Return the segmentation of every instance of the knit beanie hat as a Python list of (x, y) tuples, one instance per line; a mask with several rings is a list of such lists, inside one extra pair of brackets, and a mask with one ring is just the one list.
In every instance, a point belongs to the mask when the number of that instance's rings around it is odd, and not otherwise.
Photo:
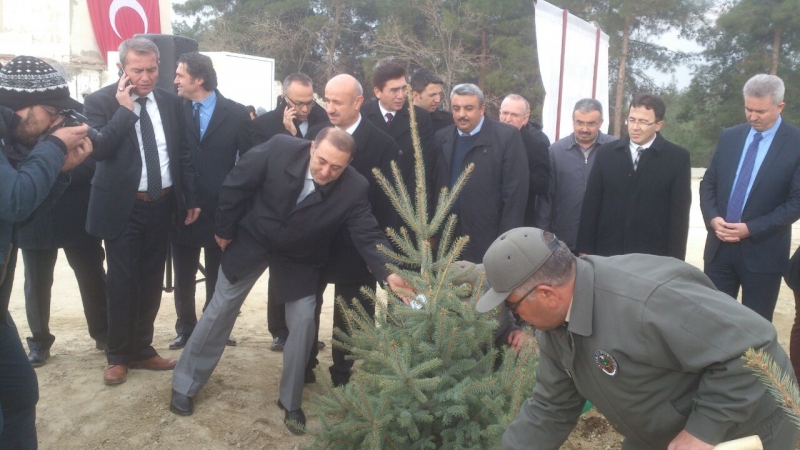
[(71, 98), (66, 81), (53, 67), (39, 59), (31, 56), (17, 56), (0, 69), (0, 104), (14, 111), (38, 104), (51, 106), (61, 109), (82, 109), (82, 104)]

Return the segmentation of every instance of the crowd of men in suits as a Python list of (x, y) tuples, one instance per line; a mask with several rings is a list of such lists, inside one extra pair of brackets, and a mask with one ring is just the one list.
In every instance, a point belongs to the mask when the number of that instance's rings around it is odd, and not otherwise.
[[(449, 93), (449, 112), (442, 110), (444, 80), (424, 68), (409, 77), (404, 65), (389, 61), (376, 66), (371, 82), (374, 99), (366, 102), (363, 85), (348, 74), (333, 76), (324, 87), (324, 107), (315, 101), (312, 79), (299, 72), (285, 78), (277, 108), (258, 117), (220, 92), (211, 60), (197, 52), (180, 56), (176, 71), (177, 96), (157, 87), (159, 50), (149, 39), (133, 38), (119, 46), (121, 79), (87, 96), (82, 110), (99, 135), (90, 161), (73, 171), (73, 196), (63, 195), (57, 206), (18, 231), (25, 266), (25, 296), (30, 330), (28, 360), (35, 366), (45, 365), (55, 338), (48, 326), (52, 273), (58, 248), (63, 248), (78, 280), (91, 336), (108, 357), (103, 379), (109, 386), (126, 382), (129, 368), (174, 371), (170, 410), (181, 415), (193, 414), (193, 399), (211, 375), (226, 346), (237, 344), (230, 334), (240, 308), (257, 279), (269, 267), (268, 329), (274, 338), (270, 349), (283, 352), (284, 363), (277, 406), (285, 411), (288, 428), (302, 434), (306, 421), (301, 407), (303, 385), (315, 382), (322, 292), (332, 283), (336, 296), (360, 299), (359, 287), (385, 284), (399, 292), (409, 292), (403, 280), (388, 271), (375, 245), (389, 245), (383, 230), (403, 223), (371, 173), (377, 167), (387, 174), (394, 160), (407, 187), (415, 185), (414, 153), (409, 108), (414, 107), (429, 193), (452, 187), (469, 163), (475, 167), (451, 212), (458, 216), (456, 234), (471, 237), (462, 259), (479, 264), (495, 238), (514, 228), (531, 225), (553, 232), (576, 254), (608, 256), (640, 252), (685, 260), (691, 198), (689, 152), (662, 136), (666, 106), (660, 96), (636, 94), (627, 113), (627, 134), (619, 139), (602, 133), (603, 107), (596, 99), (579, 100), (572, 114), (574, 133), (553, 143), (530, 118), (531, 104), (521, 95), (510, 94), (502, 101), (498, 121), (487, 116), (483, 91), (472, 83), (457, 84)], [(776, 76), (756, 75), (744, 86), (746, 123), (724, 131), (699, 192), (707, 235), (704, 270), (719, 289), (735, 298), (741, 286), (743, 303), (771, 321), (782, 274), (788, 263), (791, 224), (800, 217), (800, 130), (782, 120), (784, 85)], [(171, 250), (175, 272), (176, 337), (169, 349), (184, 349), (178, 361), (161, 357), (153, 346), (153, 325), (160, 306), (165, 263)], [(342, 349), (333, 348), (330, 375), (335, 386), (347, 385), (353, 363)], [(195, 304), (195, 280), (202, 250), (207, 295), (199, 321)], [(342, 310), (334, 308), (334, 327), (345, 328)], [(64, 225), (59, 216), (72, 216), (79, 225)], [(409, 82), (413, 90), (413, 105), (405, 98)], [(362, 300), (363, 308), (374, 315), (374, 305)], [(519, 345), (520, 339), (504, 335), (505, 341)]]

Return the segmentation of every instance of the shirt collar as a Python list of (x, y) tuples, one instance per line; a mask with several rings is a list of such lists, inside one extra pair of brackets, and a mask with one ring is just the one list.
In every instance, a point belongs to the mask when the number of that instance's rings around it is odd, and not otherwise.
[(211, 107), (215, 104), (216, 100), (216, 92), (212, 91), (208, 97), (201, 101), (200, 102), (192, 101), (193, 106), (198, 103), (200, 103), (204, 109), (208, 110)]
[(650, 141), (642, 145), (637, 144), (632, 141), (629, 141), (629, 147), (632, 152), (636, 152), (639, 147), (641, 147), (644, 149), (649, 149), (652, 145), (655, 140), (658, 136), (657, 132)]
[[(483, 123), (484, 125), (485, 116), (482, 116), (480, 121), (478, 125), (471, 131), (470, 130), (469, 136), (474, 136), (478, 134), (481, 130), (482, 128)], [(459, 130), (458, 131), (459, 135), (462, 136), (467, 135)]]
[(597, 134), (594, 141), (586, 148), (585, 148), (577, 142), (576, 137), (575, 139), (575, 134), (574, 132), (570, 135), (572, 144), (570, 148), (575, 147), (583, 151), (586, 150), (592, 150), (598, 142), (599, 136), (600, 138), (600, 133)]
[[(352, 136), (352, 135), (358, 127), (359, 126), (362, 119), (360, 113), (359, 114), (357, 121), (352, 125), (346, 129), (344, 131), (350, 135)], [(341, 129), (342, 128), (336, 127), (337, 128)]]
[(378, 105), (381, 112), (382, 117), (384, 117), (384, 120), (387, 113), (391, 113), (393, 117), (393, 119), (395, 115), (396, 117), (397, 111), (389, 111), (385, 109), (382, 105), (378, 99)]
[[(152, 91), (145, 96), (146, 97), (150, 100), (150, 101), (154, 103), (157, 101), (155, 99), (154, 92)], [(134, 102), (139, 98), (141, 98), (142, 97), (138, 95), (134, 93), (134, 94), (131, 95), (131, 97)]]
[[(773, 126), (766, 130), (761, 132), (762, 136), (762, 139), (773, 138), (776, 133), (782, 122), (782, 118), (780, 114), (777, 120)], [(758, 131), (751, 127), (749, 137), (753, 136)]]

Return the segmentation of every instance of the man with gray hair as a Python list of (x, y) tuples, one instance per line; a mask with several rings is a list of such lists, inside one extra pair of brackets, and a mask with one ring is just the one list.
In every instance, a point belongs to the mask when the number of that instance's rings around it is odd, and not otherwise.
[(752, 77), (743, 88), (745, 113), (748, 122), (722, 131), (715, 153), (700, 185), (700, 205), (708, 233), (704, 254), (705, 272), (720, 290), (736, 298), (741, 286), (743, 303), (771, 322), (779, 291), (782, 274), (788, 265), (792, 225), (800, 216), (800, 130), (781, 119), (785, 87), (781, 79), (776, 76), (762, 74)]
[(537, 210), (541, 212), (541, 219), (536, 221), (547, 230), (553, 232), (574, 252), (576, 243), (582, 206), (588, 177), (594, 163), (597, 147), (617, 139), (600, 131), (603, 123), (603, 107), (599, 101), (591, 98), (583, 98), (576, 103), (573, 112), (573, 133), (552, 144), (549, 150), (551, 176), (548, 196), (541, 202), (545, 204)]
[(504, 302), (507, 308), (535, 327), (540, 352), (536, 387), (502, 437), (503, 449), (558, 449), (575, 426), (586, 400), (590, 401), (625, 439), (621, 449), (711, 449), (720, 442), (758, 434), (766, 450), (795, 448), (800, 431), (740, 357), (749, 348), (765, 351), (794, 379), (786, 353), (778, 343), (774, 326), (718, 290), (700, 270), (675, 258), (636, 254), (609, 257), (589, 256), (577, 259), (554, 235), (535, 228), (517, 228), (500, 236), (490, 247), (483, 260), (488, 282), (492, 287), (476, 304), (477, 311), (488, 312)]
[(433, 199), (443, 187), (451, 189), (467, 166), (474, 163), (474, 169), (469, 179), (452, 207), (452, 212), (458, 216), (454, 237), (468, 235), (470, 240), (461, 258), (470, 262), (478, 263), (493, 240), (502, 233), (523, 224), (529, 184), (528, 163), (521, 135), (517, 128), (484, 117), (485, 106), (483, 92), (473, 84), (460, 84), (451, 89), (450, 102), (455, 124), (439, 130), (435, 135), (434, 146), (436, 162), (435, 166)]

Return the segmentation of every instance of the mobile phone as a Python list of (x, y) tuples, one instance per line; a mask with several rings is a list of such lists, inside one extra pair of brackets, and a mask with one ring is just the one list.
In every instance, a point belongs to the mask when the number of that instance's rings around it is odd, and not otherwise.
[(283, 95), (280, 95), (277, 104), (275, 109), (282, 110), (289, 106)]
[[(125, 73), (124, 69), (123, 68), (119, 68), (118, 75), (121, 78)], [(131, 85), (130, 78), (126, 83), (126, 87)]]

